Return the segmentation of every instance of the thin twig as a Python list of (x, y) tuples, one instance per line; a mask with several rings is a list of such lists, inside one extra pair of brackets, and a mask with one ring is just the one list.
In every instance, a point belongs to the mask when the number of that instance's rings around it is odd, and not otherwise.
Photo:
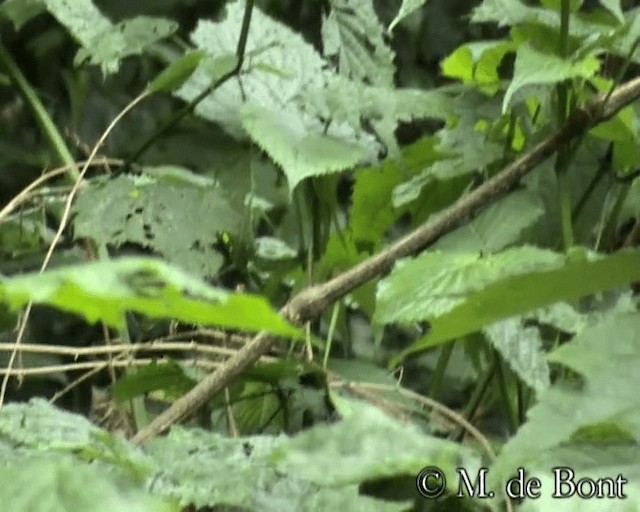
[[(64, 165), (46, 172), (31, 183), (19, 193), (6, 205), (0, 211), (0, 223), (15, 210), (18, 206), (26, 201), (32, 191), (47, 181), (54, 178), (67, 173), (71, 167), (85, 165), (88, 161), (81, 161), (74, 164)], [(119, 166), (124, 164), (123, 160), (115, 159), (110, 159), (104, 158), (91, 163), (92, 166), (110, 165)]]
[[(17, 351), (23, 353), (45, 354), (71, 357), (75, 358), (84, 357), (93, 357), (112, 354), (130, 354), (140, 352), (190, 352), (202, 354), (225, 356), (231, 356), (236, 353), (237, 349), (215, 346), (193, 342), (147, 342), (132, 344), (116, 343), (109, 345), (105, 345), (86, 347), (78, 347), (63, 345), (56, 345), (24, 343), (19, 344), (13, 343), (0, 343), (0, 352)], [(276, 358), (264, 357), (264, 361), (272, 361)]]
[(177, 361), (163, 358), (141, 358), (129, 360), (95, 361), (88, 361), (44, 366), (40, 367), (19, 368), (13, 369), (0, 369), (0, 375), (22, 377), (40, 375), (48, 375), (58, 373), (91, 369), (97, 369), (101, 370), (106, 368), (110, 365), (120, 368), (125, 368), (129, 366), (145, 366), (153, 363), (160, 364), (166, 364), (174, 362), (208, 370), (212, 370), (220, 367), (222, 363), (197, 359), (190, 359)]

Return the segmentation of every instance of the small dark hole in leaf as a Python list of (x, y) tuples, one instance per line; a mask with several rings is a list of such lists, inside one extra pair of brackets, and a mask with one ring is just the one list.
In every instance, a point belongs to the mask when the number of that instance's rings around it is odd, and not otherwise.
[(145, 223), (143, 226), (144, 236), (146, 240), (151, 240), (155, 239), (155, 235), (153, 234), (151, 225)]

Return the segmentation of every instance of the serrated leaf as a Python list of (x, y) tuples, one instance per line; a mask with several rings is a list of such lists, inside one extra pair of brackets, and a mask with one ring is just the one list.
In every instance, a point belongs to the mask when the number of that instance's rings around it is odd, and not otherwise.
[(497, 23), (501, 26), (517, 25), (527, 18), (533, 16), (534, 9), (526, 5), (520, 0), (483, 0), (479, 6), (475, 7), (472, 14), (471, 21), (475, 23), (482, 23), (493, 22)]
[[(471, 18), (471, 23), (496, 23), (502, 27), (514, 27), (523, 23), (532, 24), (539, 24), (558, 31), (561, 24), (559, 11), (530, 6), (521, 0), (482, 0), (482, 3), (473, 10)], [(609, 37), (615, 35), (620, 26), (609, 23), (605, 20), (601, 21), (579, 16), (573, 16), (569, 25), (569, 34), (573, 37), (583, 38), (594, 37)]]
[(323, 23), (322, 32), (324, 51), (325, 56), (334, 56), (338, 58), (338, 72), (359, 82), (387, 86), (392, 86), (395, 69), (393, 62), (394, 54), (382, 37), (383, 28), (378, 19), (371, 0), (361, 0), (357, 2), (350, 2), (346, 0), (330, 0), (331, 11), (328, 17)]
[(205, 53), (201, 51), (193, 51), (187, 53), (173, 62), (166, 68), (147, 86), (147, 90), (151, 92), (170, 92), (175, 90), (181, 86), (195, 71), (201, 60), (205, 57)]
[[(377, 137), (384, 145), (392, 157), (397, 158), (401, 156), (395, 137), (395, 132), (399, 121), (408, 122), (423, 119), (431, 119), (446, 120), (451, 113), (452, 99), (446, 94), (438, 90), (399, 89), (395, 88), (365, 85), (340, 76), (332, 76), (327, 79), (326, 86), (321, 89), (307, 91), (308, 110), (320, 119), (332, 119), (332, 122), (345, 122), (357, 132), (362, 132), (363, 121), (366, 120)], [(366, 137), (361, 143), (366, 143)]]
[(269, 154), (272, 159), (281, 166), (288, 180), (290, 193), (305, 178), (346, 170), (356, 165), (366, 155), (361, 147), (322, 133), (308, 130), (295, 115), (289, 115), (285, 112), (275, 112), (249, 103), (242, 110), (242, 119), (243, 125), (254, 141)]
[(388, 32), (391, 33), (397, 24), (401, 22), (405, 18), (426, 4), (427, 0), (403, 0), (403, 1), (396, 17), (393, 19), (388, 28)]
[[(453, 112), (448, 122), (453, 125), (444, 128), (438, 132), (439, 143), (436, 148), (441, 157), (431, 165), (425, 167), (424, 171), (397, 186), (393, 194), (393, 206), (398, 207), (408, 204), (418, 198), (426, 186), (436, 180), (450, 180), (474, 172), (482, 172), (485, 168), (504, 156), (503, 144), (499, 144), (491, 140), (486, 133), (478, 128), (479, 120), (494, 120), (500, 116), (500, 105), (498, 97), (488, 98), (478, 91), (468, 91), (447, 104), (447, 112)], [(457, 119), (454, 124), (451, 119)]]
[(69, 453), (87, 450), (98, 444), (96, 435), (101, 430), (82, 416), (62, 411), (42, 399), (34, 399), (27, 404), (7, 404), (0, 412), (0, 438), (17, 446), (23, 446), (48, 450), (64, 451)]
[(174, 21), (162, 18), (141, 16), (124, 20), (93, 36), (78, 52), (74, 61), (77, 66), (87, 60), (93, 64), (100, 65), (104, 74), (115, 73), (119, 68), (120, 61), (127, 56), (140, 54), (149, 46), (173, 34), (178, 29), (178, 24)]
[(624, 292), (613, 292), (596, 296), (590, 302), (588, 311), (581, 311), (574, 305), (562, 302), (537, 310), (533, 315), (536, 320), (542, 324), (551, 325), (561, 331), (572, 334), (580, 333), (584, 329), (601, 321), (609, 315), (635, 312), (637, 308), (630, 291)]
[(204, 277), (216, 275), (224, 259), (216, 249), (219, 232), (226, 231), (234, 233), (240, 228), (241, 216), (232, 206), (219, 188), (211, 181), (196, 177), (188, 170), (174, 168), (172, 173), (165, 167), (151, 171), (153, 176), (145, 175), (138, 176), (120, 175), (114, 179), (90, 181), (89, 187), (80, 194), (74, 206), (74, 232), (76, 237), (89, 238), (116, 247), (126, 243), (133, 243), (150, 249), (180, 267)]
[[(399, 261), (390, 276), (379, 282), (375, 319), (378, 323), (429, 321), (431, 329), (427, 335), (414, 343), (398, 357), (430, 347), (477, 330), (495, 321), (532, 310), (562, 300), (574, 300), (589, 294), (616, 288), (640, 279), (640, 251), (623, 251), (610, 256), (574, 261), (565, 255), (525, 246), (486, 256), (470, 253), (425, 253), (415, 259)], [(417, 282), (415, 276), (422, 276)], [(591, 276), (587, 281), (585, 275)]]
[(594, 56), (588, 56), (576, 61), (566, 60), (550, 54), (541, 53), (525, 43), (518, 48), (514, 67), (514, 76), (505, 94), (503, 105), (503, 112), (506, 112), (514, 94), (524, 87), (532, 85), (544, 85), (557, 83), (574, 78), (590, 78), (596, 74), (600, 65), (599, 60)]
[(550, 370), (545, 358), (545, 354), (542, 348), (542, 341), (538, 328), (524, 327), (521, 319), (512, 318), (492, 324), (482, 330), (491, 344), (500, 354), (519, 378), (536, 392), (542, 392), (550, 386)]
[(549, 356), (549, 360), (567, 366), (582, 375), (585, 383), (579, 388), (568, 385), (556, 385), (538, 397), (538, 403), (530, 409), (527, 421), (506, 444), (494, 466), (495, 476), (503, 478), (518, 466), (526, 466), (544, 453), (570, 440), (572, 434), (582, 428), (605, 422), (613, 422), (633, 437), (637, 442), (640, 438), (640, 411), (639, 395), (629, 383), (635, 380), (640, 359), (640, 348), (637, 342), (637, 334), (640, 330), (640, 314), (610, 315), (597, 325), (586, 329), (569, 343), (562, 346)]
[(301, 333), (281, 318), (262, 297), (235, 293), (212, 287), (199, 279), (161, 261), (148, 258), (123, 258), (118, 260), (98, 262), (55, 269), (42, 274), (27, 274), (0, 281), (0, 300), (17, 309), (31, 302), (45, 304), (81, 315), (89, 322), (103, 321), (109, 326), (120, 329), (124, 327), (124, 319), (126, 311), (134, 311), (156, 318), (174, 318), (183, 322), (222, 326), (255, 332), (262, 330), (286, 336), (298, 337)]
[[(196, 113), (218, 124), (233, 137), (242, 140), (247, 138), (247, 133), (243, 125), (242, 114), (245, 105), (280, 113), (310, 134), (332, 137), (347, 144), (360, 146), (363, 154), (372, 159), (380, 148), (378, 142), (359, 125), (355, 127), (340, 121), (326, 123), (326, 119), (319, 119), (313, 102), (319, 91), (324, 91), (328, 78), (333, 75), (327, 68), (326, 62), (311, 45), (296, 32), (266, 16), (259, 8), (254, 7), (247, 43), (247, 57), (241, 73), (241, 80), (231, 80), (225, 83), (200, 103), (196, 109)], [(235, 53), (244, 11), (244, 1), (228, 3), (226, 18), (217, 24), (202, 20), (191, 35), (192, 42), (213, 59)], [(190, 101), (211, 85), (213, 80), (207, 66), (210, 59), (205, 59), (192, 76), (175, 94), (186, 101)]]
[(312, 512), (320, 510), (345, 510), (361, 512), (400, 512), (406, 509), (406, 504), (395, 504), (373, 499), (359, 494), (357, 485), (321, 486), (274, 466), (270, 461), (271, 455), (278, 446), (289, 446), (290, 440), (285, 437), (257, 436), (230, 439), (214, 433), (194, 429), (188, 430), (173, 428), (167, 437), (154, 439), (145, 446), (150, 455), (163, 469), (163, 475), (153, 482), (154, 492), (177, 499), (182, 505), (192, 505), (198, 508), (217, 505), (234, 506), (244, 509), (272, 512)]
[(4, 510), (38, 512), (83, 512), (90, 510), (97, 512), (115, 512), (125, 510), (132, 512), (178, 512), (178, 507), (151, 496), (140, 487), (122, 477), (118, 478), (104, 467), (79, 463), (70, 457), (44, 457), (35, 455), (24, 457), (20, 465), (0, 469), (1, 486), (0, 495)]
[(478, 250), (486, 253), (499, 251), (516, 242), (524, 230), (534, 225), (537, 220), (544, 214), (544, 208), (538, 195), (525, 190), (519, 190), (492, 204), (464, 226), (440, 238), (430, 249), (438, 251), (469, 251)]
[(43, 0), (49, 13), (53, 15), (72, 35), (82, 45), (75, 58), (76, 65), (88, 60), (93, 64), (100, 65), (104, 74), (109, 74), (117, 71), (121, 60), (127, 56), (141, 53), (144, 49), (155, 42), (172, 34), (178, 27), (177, 23), (168, 19), (143, 16), (127, 19), (114, 25), (90, 0)]
[(14, 453), (41, 455), (48, 454), (74, 454), (82, 461), (99, 461), (107, 463), (120, 470), (124, 470), (129, 478), (140, 478), (149, 473), (153, 466), (152, 462), (125, 440), (112, 435), (89, 422), (84, 416), (59, 409), (41, 398), (35, 398), (26, 403), (13, 403), (5, 405), (0, 413), (0, 441)]
[[(350, 401), (342, 406), (349, 409), (342, 421), (332, 425), (320, 425), (303, 432), (280, 446), (271, 454), (270, 459), (277, 469), (321, 485), (342, 485), (403, 474), (416, 475), (427, 463), (438, 466), (448, 477), (456, 474), (454, 469), (462, 465), (470, 469), (478, 463), (473, 453), (461, 445), (426, 435), (414, 426), (400, 423), (376, 408), (354, 401)], [(339, 465), (334, 464), (336, 460), (342, 461)], [(389, 443), (389, 439), (393, 439), (395, 443)]]

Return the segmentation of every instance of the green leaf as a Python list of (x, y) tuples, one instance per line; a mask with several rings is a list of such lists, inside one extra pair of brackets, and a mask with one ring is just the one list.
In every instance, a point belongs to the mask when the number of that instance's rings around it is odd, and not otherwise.
[(130, 370), (111, 387), (114, 398), (119, 402), (123, 402), (152, 391), (163, 390), (167, 396), (181, 396), (192, 388), (197, 383), (193, 379), (186, 375), (185, 372), (177, 362), (173, 361), (168, 361), (161, 363), (152, 363), (142, 367)]
[(100, 65), (104, 74), (114, 73), (118, 70), (120, 62), (124, 57), (141, 53), (150, 45), (172, 34), (178, 28), (178, 24), (173, 21), (161, 18), (143, 16), (127, 19), (114, 25), (90, 0), (43, 0), (49, 13), (53, 15), (71, 34), (80, 43), (81, 47), (76, 56), (75, 63), (79, 64), (87, 60), (93, 64)]
[(46, 304), (84, 316), (90, 322), (101, 320), (115, 328), (123, 328), (126, 311), (134, 311), (156, 318), (173, 318), (184, 322), (221, 326), (249, 331), (266, 331), (285, 336), (299, 337), (301, 333), (282, 319), (263, 298), (246, 294), (231, 293), (208, 285), (204, 282), (161, 261), (148, 258), (124, 258), (120, 259), (60, 268), (41, 274), (27, 274), (0, 281), (0, 299), (16, 309), (30, 302)]
[(483, 0), (481, 4), (474, 8), (471, 18), (472, 23), (486, 23), (490, 22), (497, 23), (501, 26), (511, 26), (519, 24), (527, 18), (531, 18), (538, 11), (542, 11), (539, 9), (534, 9), (526, 5), (520, 0)]
[(600, 322), (609, 315), (633, 312), (637, 309), (630, 290), (622, 293), (614, 292), (595, 297), (590, 302), (590, 309), (587, 313), (580, 311), (576, 306), (564, 302), (560, 302), (547, 307), (536, 310), (533, 315), (539, 323), (553, 326), (557, 329), (566, 333), (573, 334), (579, 333), (586, 328)]
[(441, 66), (442, 72), (444, 76), (461, 80), (464, 83), (468, 83), (472, 81), (473, 77), (473, 73), (474, 61), (472, 51), (469, 45), (464, 45), (459, 47), (442, 61)]
[[(541, 3), (549, 9), (555, 10), (559, 12), (562, 7), (562, 0), (542, 0)], [(584, 0), (570, 0), (568, 6), (569, 4), (569, 11), (573, 13), (579, 10), (582, 5)]]
[(397, 24), (412, 13), (426, 4), (427, 0), (403, 0), (403, 1), (396, 17), (393, 19), (388, 28), (388, 32), (391, 33)]
[(598, 58), (591, 55), (576, 61), (565, 60), (554, 55), (541, 53), (525, 43), (518, 48), (516, 55), (513, 80), (505, 93), (503, 104), (503, 112), (506, 112), (514, 94), (524, 87), (532, 85), (540, 85), (553, 84), (574, 78), (590, 78), (596, 74), (600, 65)]
[(383, 38), (383, 28), (378, 19), (371, 0), (362, 0), (354, 3), (347, 0), (330, 0), (331, 10), (322, 27), (322, 34), (325, 56), (337, 57), (339, 73), (357, 81), (377, 85), (392, 86), (395, 69), (393, 62), (394, 54)]
[(545, 358), (545, 354), (542, 348), (542, 340), (537, 328), (525, 327), (521, 318), (511, 318), (493, 324), (483, 329), (484, 333), (491, 344), (500, 354), (519, 378), (536, 392), (542, 392), (550, 386), (550, 370)]
[[(553, 29), (558, 34), (561, 23), (559, 11), (536, 7), (531, 7), (521, 0), (483, 0), (481, 4), (472, 11), (471, 23), (496, 23), (501, 27), (514, 27), (525, 24), (530, 25), (537, 24)], [(615, 35), (620, 26), (616, 24), (612, 25), (609, 21), (572, 15), (569, 26), (569, 32), (570, 36), (582, 39), (591, 38), (609, 37)]]
[[(346, 510), (360, 512), (400, 512), (406, 509), (406, 503), (389, 503), (360, 495), (357, 485), (319, 486), (300, 475), (273, 464), (271, 460), (273, 451), (281, 446), (287, 453), (292, 451), (288, 447), (292, 440), (286, 437), (256, 436), (232, 439), (213, 433), (195, 429), (188, 430), (173, 428), (167, 437), (154, 439), (145, 446), (149, 454), (163, 469), (163, 477), (154, 485), (156, 492), (177, 499), (183, 506), (191, 505), (198, 509), (208, 506), (222, 505), (269, 512), (312, 512), (322, 510)], [(335, 467), (342, 458), (333, 458)], [(323, 436), (323, 441), (338, 438)], [(402, 456), (396, 451), (393, 455), (397, 458)]]
[[(269, 458), (277, 469), (321, 485), (342, 485), (405, 474), (415, 475), (426, 465), (436, 465), (449, 477), (455, 475), (455, 468), (461, 465), (471, 469), (479, 462), (471, 451), (458, 444), (425, 435), (415, 426), (400, 423), (376, 408), (352, 400), (342, 403), (343, 420), (333, 425), (320, 425), (303, 432), (277, 448)], [(342, 461), (336, 466), (336, 460)], [(391, 438), (395, 443), (388, 443)]]
[(612, 14), (613, 14), (620, 23), (625, 23), (625, 16), (622, 10), (621, 5), (621, 0), (600, 0), (600, 2), (603, 6), (605, 8)]
[(431, 332), (405, 350), (400, 357), (412, 352), (424, 349), (477, 330), (493, 322), (563, 300), (574, 300), (586, 295), (623, 286), (640, 279), (640, 251), (622, 251), (610, 256), (575, 261), (564, 255), (525, 246), (486, 256), (470, 253), (424, 253), (415, 259), (399, 261), (390, 276), (379, 282), (375, 319), (377, 323), (430, 321)]
[(118, 478), (104, 467), (79, 463), (70, 457), (45, 457), (36, 455), (23, 458), (20, 464), (0, 469), (1, 482), (0, 495), (4, 510), (38, 512), (85, 512), (89, 510), (97, 512), (116, 512), (126, 510), (132, 512), (178, 512), (179, 508), (175, 505), (171, 505), (149, 495), (140, 487), (134, 485), (122, 477)]
[(99, 435), (100, 429), (89, 421), (83, 416), (62, 411), (42, 399), (34, 399), (27, 404), (17, 403), (7, 404), (0, 412), (0, 439), (10, 442), (12, 445), (37, 448), (43, 451), (47, 450), (71, 453), (85, 451), (90, 452), (99, 448)]
[[(362, 131), (363, 119), (369, 122), (372, 131), (383, 144), (393, 158), (399, 157), (400, 153), (395, 137), (398, 121), (409, 122), (422, 119), (446, 120), (451, 113), (452, 99), (446, 94), (438, 90), (396, 89), (389, 87), (371, 86), (363, 84), (338, 76), (328, 77), (326, 85), (323, 89), (309, 90), (308, 103), (308, 110), (320, 119), (332, 119), (332, 122), (346, 122), (356, 133)], [(367, 145), (367, 136), (357, 138), (363, 145)]]
[(192, 51), (187, 53), (173, 62), (166, 68), (147, 86), (147, 90), (151, 92), (171, 92), (178, 88), (193, 74), (201, 60), (205, 57), (205, 53), (201, 51)]
[(114, 436), (91, 423), (84, 416), (61, 410), (42, 399), (31, 399), (30, 403), (13, 403), (5, 405), (0, 413), (0, 444), (10, 448), (11, 455), (20, 458), (29, 453), (36, 455), (55, 454), (72, 454), (78, 457), (78, 461), (98, 461), (110, 464), (113, 468), (125, 473), (129, 479), (140, 479), (150, 474), (153, 468), (152, 461), (124, 439)]
[(4, 16), (12, 21), (15, 29), (17, 31), (28, 21), (39, 14), (45, 11), (46, 8), (43, 0), (6, 0), (0, 7), (0, 15)]
[(525, 190), (519, 190), (492, 204), (484, 210), (476, 217), (460, 228), (442, 237), (432, 246), (430, 250), (443, 251), (470, 251), (477, 250), (485, 252), (497, 252), (517, 242), (525, 230), (533, 226), (544, 214), (544, 208), (538, 195)]
[(119, 69), (120, 61), (127, 56), (142, 54), (145, 49), (158, 41), (166, 38), (177, 30), (178, 24), (172, 20), (143, 16), (127, 19), (115, 25), (110, 25), (108, 29), (92, 36), (90, 40), (79, 50), (74, 61), (77, 66), (87, 60), (93, 64), (100, 65), (104, 74), (113, 73)]
[(223, 257), (216, 249), (219, 232), (226, 231), (236, 233), (239, 229), (242, 217), (212, 181), (198, 177), (186, 169), (152, 168), (152, 176), (144, 174), (140, 176), (121, 175), (106, 181), (101, 179), (90, 181), (89, 187), (80, 194), (74, 206), (74, 233), (77, 238), (87, 238), (116, 247), (126, 243), (133, 243), (151, 250), (184, 269), (204, 277), (215, 275), (223, 262)]
[(243, 125), (256, 143), (267, 152), (272, 159), (281, 166), (288, 180), (290, 193), (305, 178), (346, 170), (356, 165), (365, 155), (362, 148), (356, 145), (334, 137), (320, 133), (320, 131), (310, 131), (293, 115), (289, 115), (285, 112), (275, 112), (249, 103), (242, 110)]
[[(611, 315), (598, 324), (584, 330), (569, 343), (562, 346), (549, 356), (549, 360), (563, 365), (579, 373), (585, 379), (580, 387), (563, 384), (554, 386), (538, 398), (538, 403), (529, 410), (528, 420), (506, 444), (492, 470), (496, 477), (504, 477), (519, 466), (531, 467), (532, 461), (569, 440), (579, 429), (604, 423), (614, 424), (626, 433), (619, 442), (631, 436), (637, 443), (640, 438), (640, 397), (635, 387), (628, 384), (636, 378), (638, 365), (640, 361), (640, 347), (637, 342), (637, 334), (640, 330), (640, 314)], [(637, 474), (640, 469), (635, 458), (634, 469)]]

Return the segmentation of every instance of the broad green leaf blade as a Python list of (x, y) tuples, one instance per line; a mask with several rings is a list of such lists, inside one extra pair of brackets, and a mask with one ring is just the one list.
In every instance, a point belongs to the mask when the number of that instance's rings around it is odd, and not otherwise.
[(520, 318), (510, 318), (493, 324), (483, 329), (484, 332), (492, 346), (497, 350), (519, 378), (536, 392), (542, 392), (550, 386), (550, 370), (545, 358), (545, 353), (542, 347), (542, 340), (538, 329), (524, 326)]
[(361, 132), (364, 119), (369, 121), (372, 130), (388, 150), (393, 159), (401, 156), (395, 137), (395, 131), (399, 121), (408, 122), (421, 119), (435, 119), (445, 121), (451, 116), (453, 98), (440, 90), (399, 89), (383, 86), (372, 86), (359, 83), (341, 76), (331, 76), (323, 89), (309, 90), (309, 109), (320, 119), (331, 119), (335, 122), (345, 122), (357, 132)]
[[(145, 446), (149, 454), (163, 469), (164, 477), (154, 484), (154, 491), (162, 495), (173, 497), (183, 505), (191, 504), (199, 509), (206, 506), (222, 505), (239, 507), (245, 510), (257, 510), (271, 512), (313, 512), (323, 510), (353, 510), (359, 512), (400, 512), (406, 509), (406, 504), (390, 503), (359, 495), (357, 485), (321, 486), (275, 465), (271, 461), (273, 451), (279, 447), (286, 449), (291, 441), (286, 437), (257, 436), (232, 439), (217, 434), (194, 429), (188, 430), (173, 428), (167, 437), (154, 439)], [(333, 465), (341, 464), (341, 458), (336, 458)]]
[(477, 252), (446, 253), (440, 252), (426, 252), (414, 259), (405, 259), (397, 262), (391, 274), (380, 282), (377, 294), (376, 320), (381, 323), (399, 322), (410, 323), (441, 316), (448, 313), (465, 302), (469, 294), (482, 290), (491, 284), (511, 276), (525, 274), (536, 270), (561, 268), (564, 256), (555, 252), (529, 247), (523, 247), (508, 250), (498, 254), (484, 256)]
[(91, 0), (43, 0), (49, 13), (55, 17), (71, 34), (82, 45), (75, 60), (78, 65), (88, 59), (90, 63), (101, 66), (103, 73), (107, 74), (116, 72), (122, 59), (127, 56), (139, 54), (150, 45), (172, 34), (178, 27), (177, 23), (168, 19), (142, 16), (128, 19), (116, 24), (112, 23), (94, 4)]
[[(542, 455), (571, 440), (578, 441), (581, 433), (583, 438), (587, 434), (596, 441), (629, 443), (631, 438), (637, 444), (640, 439), (640, 395), (633, 384), (637, 379), (637, 369), (640, 362), (640, 346), (637, 341), (640, 330), (640, 314), (633, 313), (610, 316), (597, 325), (586, 329), (570, 342), (562, 346), (549, 356), (549, 360), (566, 366), (579, 373), (584, 379), (582, 386), (556, 385), (540, 396), (537, 403), (528, 413), (528, 420), (505, 445), (492, 470), (497, 478), (503, 478), (519, 466), (531, 467), (531, 463)], [(636, 474), (640, 473), (640, 465), (637, 458), (634, 465)]]
[(107, 467), (81, 463), (69, 457), (45, 457), (35, 455), (22, 458), (21, 464), (0, 468), (0, 498), (3, 510), (17, 512), (85, 512), (90, 510), (94, 512), (178, 512), (179, 508), (150, 495), (138, 486), (122, 477), (118, 477)]
[(190, 390), (198, 381), (189, 377), (177, 361), (170, 361), (159, 363), (153, 362), (142, 367), (130, 370), (113, 384), (110, 389), (113, 396), (118, 402), (123, 402), (153, 391), (162, 390), (165, 396), (178, 397)]
[(42, 399), (33, 399), (28, 404), (18, 403), (13, 403), (5, 405), (0, 412), (0, 439), (16, 446), (35, 448), (45, 451), (56, 451), (70, 453), (84, 451), (89, 452), (97, 449), (100, 444), (98, 434), (102, 431), (83, 416), (62, 411)]
[(344, 170), (355, 166), (365, 155), (361, 147), (337, 138), (307, 129), (296, 117), (285, 112), (277, 112), (249, 104), (242, 109), (243, 125), (254, 141), (268, 153), (274, 161), (280, 165), (287, 177), (291, 193), (299, 183), (306, 178)]
[(526, 5), (520, 0), (483, 0), (480, 5), (474, 8), (471, 19), (472, 23), (486, 23), (490, 22), (497, 23), (501, 26), (517, 25), (537, 11), (541, 11), (541, 9), (536, 10)]
[(148, 258), (124, 258), (120, 259), (59, 268), (42, 274), (27, 274), (0, 281), (0, 300), (15, 308), (23, 306), (30, 302), (45, 304), (81, 315), (91, 322), (101, 320), (115, 328), (122, 328), (126, 311), (134, 311), (156, 318), (172, 318), (185, 322), (219, 326), (255, 332), (262, 330), (285, 336), (300, 337), (301, 333), (278, 315), (262, 297), (245, 294), (232, 293), (213, 287), (198, 279), (161, 261)]
[(105, 74), (117, 71), (121, 60), (126, 57), (133, 55), (140, 55), (151, 45), (172, 35), (178, 29), (178, 24), (174, 21), (162, 18), (142, 16), (127, 19), (110, 27), (107, 31), (99, 33), (90, 43), (79, 50), (75, 59), (75, 64), (80, 64), (87, 60), (93, 64), (100, 65)]
[(514, 94), (526, 86), (555, 84), (569, 79), (578, 78), (588, 79), (594, 76), (598, 71), (600, 64), (598, 58), (591, 55), (576, 61), (562, 59), (554, 55), (539, 52), (526, 43), (517, 49), (513, 78), (505, 94), (503, 105), (503, 113), (507, 110)]
[[(541, 495), (539, 499), (525, 500), (520, 509), (523, 512), (545, 512), (550, 510), (561, 512), (601, 512), (605, 510), (620, 510), (626, 512), (640, 512), (640, 446), (636, 443), (614, 440), (596, 439), (590, 442), (578, 440), (574, 442), (566, 443), (544, 454), (536, 460), (527, 464), (528, 476), (536, 476), (541, 482)], [(600, 479), (610, 479), (615, 482), (613, 486), (603, 480), (603, 498), (582, 499), (566, 480), (570, 474), (565, 470), (556, 474), (552, 469), (559, 467), (569, 468), (576, 474), (571, 480), (575, 485), (584, 478), (594, 481)], [(590, 491), (590, 482), (584, 482), (581, 489), (585, 494)], [(557, 487), (561, 497), (553, 497)], [(618, 476), (623, 477), (618, 486)]]
[(622, 10), (621, 5), (621, 0), (600, 0), (600, 3), (612, 14), (613, 14), (620, 23), (624, 23), (625, 19), (625, 16)]
[(485, 252), (497, 252), (518, 241), (524, 231), (534, 225), (544, 213), (543, 205), (538, 195), (526, 190), (521, 190), (513, 193), (491, 205), (462, 227), (440, 238), (430, 249), (437, 251), (470, 251), (477, 250)]
[(353, 400), (343, 401), (342, 408), (345, 418), (336, 424), (320, 425), (301, 433), (279, 446), (271, 456), (271, 461), (278, 469), (321, 485), (342, 485), (398, 475), (416, 475), (424, 466), (431, 465), (439, 467), (447, 477), (455, 478), (457, 467), (464, 466), (473, 472), (479, 461), (472, 451), (459, 444), (426, 435), (416, 426), (403, 424), (374, 407)]
[(397, 24), (412, 13), (426, 4), (427, 0), (403, 0), (402, 4), (395, 18), (393, 19), (388, 28), (388, 32), (391, 33)]
[(147, 86), (147, 90), (151, 92), (170, 92), (175, 90), (181, 86), (195, 71), (201, 60), (205, 57), (205, 53), (201, 51), (192, 51), (187, 53), (173, 62), (166, 68)]
[(115, 247), (131, 243), (150, 249), (156, 254), (164, 256), (169, 262), (203, 277), (214, 276), (223, 262), (223, 255), (216, 250), (219, 232), (237, 233), (241, 222), (241, 215), (226, 198), (221, 189), (211, 181), (195, 175), (189, 171), (164, 167), (139, 176), (120, 175), (114, 179), (93, 179), (76, 201), (73, 210), (76, 215), (73, 223), (75, 237), (86, 238)]
[(96, 426), (81, 415), (68, 412), (57, 408), (45, 400), (37, 398), (27, 403), (7, 403), (0, 412), (0, 446), (6, 447), (12, 457), (31, 453), (35, 455), (56, 454), (68, 454), (77, 456), (83, 461), (98, 461), (110, 464), (119, 470), (123, 470), (129, 478), (141, 478), (150, 474), (154, 468), (151, 460), (124, 439), (112, 435)]
[(331, 10), (322, 27), (322, 36), (325, 56), (338, 58), (338, 73), (353, 79), (357, 82), (392, 87), (395, 69), (393, 62), (394, 54), (383, 38), (383, 28), (379, 21), (371, 0), (361, 0), (355, 3), (344, 0), (330, 0)]
[(0, 15), (11, 20), (16, 31), (20, 30), (22, 26), (32, 18), (45, 11), (45, 7), (44, 0), (6, 0), (0, 7)]
[[(371, 160), (381, 147), (375, 138), (365, 131), (359, 122), (355, 126), (337, 119), (332, 115), (321, 120), (315, 104), (319, 95), (323, 95), (329, 79), (338, 76), (328, 69), (326, 60), (302, 36), (285, 25), (266, 16), (259, 8), (255, 6), (247, 41), (246, 57), (241, 73), (242, 80), (229, 80), (201, 102), (196, 109), (197, 114), (220, 125), (225, 131), (237, 139), (244, 140), (248, 136), (242, 120), (243, 106), (248, 105), (285, 115), (310, 134), (333, 137), (349, 144), (357, 144)], [(213, 59), (235, 53), (244, 12), (244, 1), (228, 3), (225, 20), (217, 23), (201, 20), (191, 35), (194, 45)], [(193, 75), (175, 94), (183, 100), (190, 101), (211, 85), (218, 73), (212, 73), (208, 60), (204, 60)], [(325, 123), (330, 118), (335, 122)]]
[(436, 345), (479, 329), (501, 319), (520, 314), (560, 301), (571, 301), (586, 295), (620, 287), (640, 279), (640, 250), (622, 251), (606, 257), (589, 258), (579, 253), (564, 255), (529, 247), (522, 247), (507, 250), (499, 254), (483, 256), (479, 254), (459, 253), (426, 253), (413, 260), (405, 260), (399, 263), (389, 277), (380, 282), (375, 320), (379, 323), (429, 321), (431, 329), (427, 335), (410, 346), (400, 356)]

